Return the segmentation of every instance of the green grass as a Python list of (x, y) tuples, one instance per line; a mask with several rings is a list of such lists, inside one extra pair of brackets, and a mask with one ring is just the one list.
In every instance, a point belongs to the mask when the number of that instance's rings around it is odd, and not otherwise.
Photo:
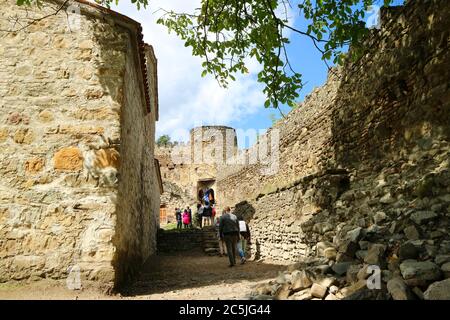
[(191, 228), (184, 229), (184, 224), (181, 230), (177, 230), (177, 223), (170, 223), (168, 224), (167, 224), (160, 229), (162, 229), (166, 231), (175, 232), (186, 232), (198, 229), (196, 226), (193, 226), (192, 230)]
[(167, 231), (171, 230), (175, 230), (177, 226), (177, 223), (169, 223), (162, 227), (162, 229)]

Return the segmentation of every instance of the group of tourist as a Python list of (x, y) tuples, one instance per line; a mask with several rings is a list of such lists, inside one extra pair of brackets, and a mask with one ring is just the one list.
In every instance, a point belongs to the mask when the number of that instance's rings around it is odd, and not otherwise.
[(215, 219), (216, 215), (216, 209), (215, 205), (206, 205), (202, 203), (198, 203), (200, 204), (197, 204), (197, 213), (196, 217), (197, 223), (201, 229), (205, 226), (213, 226), (214, 224)]
[(212, 188), (205, 188), (199, 190), (198, 197), (199, 202), (197, 205), (197, 221), (201, 229), (204, 226), (213, 226), (215, 220), (216, 212), (215, 200), (214, 191)]
[[(238, 219), (236, 215), (232, 213), (230, 207), (226, 207), (220, 216), (217, 215), (214, 191), (212, 188), (199, 189), (196, 217), (195, 218), (199, 227), (202, 229), (207, 226), (214, 226), (216, 230), (219, 246), (221, 256), (227, 255), (229, 259), (229, 267), (236, 265), (236, 253), (240, 254), (241, 264), (246, 263), (246, 251), (247, 243), (250, 239), (250, 231), (248, 226), (243, 219)], [(188, 207), (183, 211), (176, 208), (177, 229), (187, 228), (192, 228), (192, 210)]]
[(188, 228), (192, 228), (192, 211), (189, 206), (187, 208), (183, 210), (179, 208), (175, 208), (175, 213), (177, 224), (177, 229), (179, 230), (183, 228), (183, 226), (186, 230)]
[[(246, 253), (247, 245), (250, 239), (250, 232), (249, 227), (245, 221), (242, 218), (240, 219), (232, 212), (230, 207), (226, 207), (220, 216), (216, 215), (216, 209), (215, 205), (211, 205), (207, 206), (203, 203), (198, 203), (197, 208), (196, 219), (198, 224), (201, 229), (206, 226), (215, 226), (219, 245), (220, 256), (228, 256), (229, 260), (229, 266), (232, 267), (236, 264), (236, 253), (238, 253), (243, 265), (246, 261)], [(192, 228), (192, 210), (188, 207), (183, 210), (179, 208), (175, 208), (175, 212), (177, 223), (177, 229)]]

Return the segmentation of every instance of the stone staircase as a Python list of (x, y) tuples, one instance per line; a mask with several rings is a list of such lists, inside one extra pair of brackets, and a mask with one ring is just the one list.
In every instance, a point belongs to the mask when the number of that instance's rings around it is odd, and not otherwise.
[(218, 240), (216, 232), (215, 227), (209, 226), (202, 228), (202, 234), (203, 248), (204, 252), (208, 255), (218, 255), (220, 252)]
[(178, 231), (168, 231), (159, 230), (158, 235), (158, 254), (171, 253), (185, 251), (201, 250), (206, 254), (211, 256), (219, 254), (220, 250), (215, 228), (208, 226), (201, 229), (193, 229)]

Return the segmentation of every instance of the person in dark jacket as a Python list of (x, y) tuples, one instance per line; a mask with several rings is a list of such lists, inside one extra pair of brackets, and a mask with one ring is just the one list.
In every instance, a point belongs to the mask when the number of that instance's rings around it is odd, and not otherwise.
[(219, 230), (220, 236), (225, 242), (227, 250), (228, 257), (230, 262), (229, 267), (233, 267), (236, 263), (236, 254), (237, 244), (239, 237), (239, 223), (237, 218), (231, 211), (229, 207), (226, 207), (224, 213), (221, 217), (219, 223)]
[(190, 222), (189, 224), (189, 228), (192, 228), (193, 226), (192, 215), (192, 211), (188, 205), (187, 210), (188, 213)]
[(175, 213), (177, 224), (177, 229), (181, 230), (182, 228), (182, 214), (180, 209), (179, 208), (175, 208)]

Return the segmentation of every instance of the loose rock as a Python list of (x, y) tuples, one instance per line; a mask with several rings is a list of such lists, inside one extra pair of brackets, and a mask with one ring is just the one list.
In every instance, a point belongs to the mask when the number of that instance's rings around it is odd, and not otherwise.
[(428, 289), (424, 292), (424, 299), (427, 300), (450, 300), (450, 279), (447, 279), (442, 281), (436, 282), (430, 285)]
[(406, 260), (400, 264), (401, 273), (404, 279), (411, 279), (413, 278), (421, 280), (438, 280), (441, 276), (441, 272), (439, 267), (431, 261), (427, 261), (421, 262), (414, 260)]
[(388, 291), (391, 295), (394, 300), (408, 300), (413, 299), (412, 293), (411, 292), (403, 280), (403, 279), (397, 277), (392, 279), (388, 281), (387, 286)]
[(314, 283), (311, 288), (311, 295), (314, 297), (321, 298), (325, 297), (327, 290), (327, 288), (319, 284), (315, 283)]

